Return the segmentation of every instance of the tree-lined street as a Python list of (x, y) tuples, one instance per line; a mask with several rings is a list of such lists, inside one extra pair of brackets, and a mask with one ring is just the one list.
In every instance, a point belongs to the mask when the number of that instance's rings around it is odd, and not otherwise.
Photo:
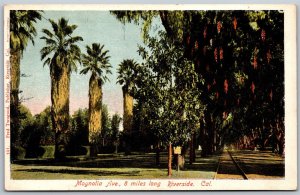
[[(180, 177), (203, 178), (230, 178), (230, 170), (237, 175), (234, 166), (239, 166), (251, 179), (266, 178), (284, 178), (285, 137), (284, 66), (284, 43), (283, 12), (275, 10), (245, 11), (167, 11), (163, 10), (141, 11), (115, 11), (105, 12), (105, 17), (111, 19), (113, 24), (123, 24), (125, 40), (125, 27), (138, 28), (141, 33), (136, 50), (127, 50), (126, 45), (130, 39), (123, 45), (113, 45), (101, 43), (95, 36), (85, 37), (87, 31), (76, 24), (77, 17), (71, 22), (63, 16), (55, 20), (46, 17), (48, 11), (31, 11), (15, 10), (10, 13), (12, 19), (10, 26), (11, 67), (12, 71), (11, 82), (11, 127), (12, 131), (11, 148), (12, 176), (17, 179), (32, 178), (54, 178), (61, 174), (71, 178), (105, 177), (110, 178)], [(42, 47), (37, 55), (44, 69), (49, 68), (51, 105), (38, 114), (33, 115), (30, 108), (25, 106), (26, 102), (35, 100), (20, 98), (21, 94), (28, 89), (19, 89), (21, 60), (27, 44), (28, 40), (38, 40)], [(111, 90), (121, 89), (123, 104), (121, 108), (123, 114), (112, 112), (110, 107), (104, 103), (105, 89), (107, 85), (113, 86)], [(71, 97), (84, 90), (78, 87), (75, 94), (69, 88), (79, 85), (83, 82), (87, 82), (88, 104), (85, 108), (80, 108), (73, 113), (70, 112)], [(119, 54), (125, 57), (116, 63), (118, 56), (113, 52), (115, 48), (121, 48), (129, 55)], [(36, 36), (35, 24), (42, 28), (40, 37)], [(96, 20), (102, 25), (104, 15)], [(232, 152), (232, 159), (226, 154), (227, 150)], [(107, 36), (113, 41), (117, 37)], [(79, 74), (74, 81), (72, 75)], [(121, 97), (110, 97), (112, 101)], [(81, 79), (87, 76), (90, 80)], [(222, 172), (216, 177), (218, 170)], [(97, 36), (102, 36), (100, 31)]]

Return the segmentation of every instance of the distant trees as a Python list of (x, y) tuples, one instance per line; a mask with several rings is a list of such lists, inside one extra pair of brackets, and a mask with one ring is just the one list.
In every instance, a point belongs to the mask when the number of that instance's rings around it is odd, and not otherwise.
[[(51, 114), (51, 107), (49, 106), (45, 108), (42, 112), (33, 116), (30, 112), (28, 108), (21, 104), (20, 107), (20, 145), (17, 147), (23, 147), (28, 157), (37, 157), (37, 151), (39, 151), (41, 146), (48, 146), (55, 145), (55, 132), (52, 127)], [(70, 129), (65, 135), (65, 139), (68, 140), (67, 151), (66, 155), (84, 155), (83, 148), (89, 145), (88, 137), (89, 137), (88, 125), (89, 117), (88, 108), (81, 109), (76, 110), (70, 118)], [(120, 128), (120, 123), (122, 119), (119, 114), (116, 113), (112, 116), (109, 115), (107, 107), (104, 103), (102, 109), (102, 133), (92, 139), (99, 140), (98, 146), (105, 150), (101, 151), (105, 153), (107, 149), (102, 147), (102, 142), (99, 141), (103, 140), (106, 146), (110, 149), (109, 151), (114, 151), (119, 144)]]
[[(121, 120), (122, 120), (119, 114), (115, 113), (113, 116), (109, 115), (107, 105), (103, 104), (102, 105), (101, 113), (102, 111), (101, 133), (97, 134), (93, 134), (92, 140), (97, 140), (97, 146), (100, 152), (106, 153), (108, 152), (112, 152), (115, 150), (115, 146), (118, 145), (120, 132), (119, 128)], [(68, 139), (70, 139), (69, 150), (71, 154), (75, 154), (82, 149), (83, 146), (90, 146), (89, 137), (90, 137), (88, 128), (89, 118), (89, 112), (87, 108), (84, 109), (77, 109), (72, 116), (71, 120), (72, 124), (70, 128), (72, 128), (68, 135)]]
[(87, 146), (89, 145), (88, 136), (89, 135), (88, 128), (88, 110), (87, 108), (81, 109), (83, 108), (80, 108), (74, 112), (71, 118), (71, 121), (70, 130), (66, 135), (69, 141), (68, 146), (68, 153), (77, 155), (80, 154), (83, 146)]
[(108, 114), (107, 110), (107, 106), (106, 106), (102, 109), (105, 111), (106, 109), (106, 112), (103, 112), (103, 118), (104, 116), (105, 120), (103, 120), (103, 128), (101, 137), (104, 143), (100, 144), (102, 146), (102, 150), (101, 152), (107, 153), (107, 152), (111, 153), (112, 152), (118, 153), (118, 147), (120, 144), (120, 139), (123, 134), (123, 132), (120, 132), (120, 126), (122, 119), (120, 115), (116, 113), (111, 116)]
[(55, 133), (52, 127), (51, 118), (51, 111), (50, 106), (46, 107), (42, 112), (34, 116), (32, 116), (29, 110), (23, 105), (21, 105), (21, 116), (24, 116), (20, 118), (21, 123), (20, 142), (20, 146), (26, 149), (26, 157), (37, 157), (41, 146), (52, 145), (56, 144), (55, 143)]
[(110, 133), (111, 131), (110, 136), (115, 140), (113, 141), (118, 141), (116, 140), (118, 136), (118, 135), (120, 132), (120, 124), (122, 120), (122, 119), (119, 114), (116, 113), (112, 116), (111, 121), (111, 129)]
[(111, 125), (112, 125), (111, 122), (111, 116), (109, 114), (107, 105), (103, 104), (102, 103), (102, 107), (101, 112), (102, 112), (101, 117), (101, 127), (102, 125), (100, 136), (105, 139), (105, 138), (110, 136), (112, 134)]

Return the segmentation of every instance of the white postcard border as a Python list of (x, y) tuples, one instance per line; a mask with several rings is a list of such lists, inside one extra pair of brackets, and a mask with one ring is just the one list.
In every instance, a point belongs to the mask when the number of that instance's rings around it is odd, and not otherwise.
[[(182, 5), (141, 5), (133, 4), (135, 5), (95, 4), (70, 4), (60, 5), (56, 4), (22, 5), (6, 5), (4, 11), (4, 95), (4, 113), (5, 165), (5, 189), (14, 191), (25, 190), (117, 190), (210, 190), (293, 190), (297, 188), (297, 81), (296, 58), (296, 5), (276, 4), (277, 5), (263, 4), (258, 5), (252, 4), (240, 4), (236, 5), (232, 4), (214, 4), (208, 5), (202, 4), (192, 5), (194, 4)], [(9, 99), (10, 94), (9, 51), (9, 11), (15, 9), (54, 10), (144, 10), (166, 9), (167, 10), (194, 10), (198, 9), (205, 10), (260, 10), (264, 9), (271, 10), (284, 10), (284, 27), (285, 87), (285, 126), (286, 132), (285, 173), (285, 178), (281, 180), (250, 180), (244, 181), (226, 180), (176, 179), (167, 179), (151, 180), (152, 181), (161, 181), (160, 187), (138, 186), (129, 186), (125, 185), (126, 181), (144, 181), (148, 183), (151, 179), (129, 180), (111, 180), (107, 179), (103, 180), (68, 180), (12, 180), (10, 177), (10, 137), (9, 108), (10, 104)], [(169, 182), (193, 183), (193, 186), (169, 187)], [(79, 181), (88, 182), (85, 186), (75, 186)], [(112, 185), (118, 182), (118, 186), (108, 186), (110, 181)]]

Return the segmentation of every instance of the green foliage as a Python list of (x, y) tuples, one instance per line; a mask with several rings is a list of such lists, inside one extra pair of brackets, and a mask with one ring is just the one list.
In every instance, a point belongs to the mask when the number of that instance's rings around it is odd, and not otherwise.
[(54, 158), (55, 148), (55, 146), (53, 145), (49, 145), (47, 146), (41, 146), (42, 149), (43, 147), (44, 153), (39, 157), (44, 159), (49, 158)]
[(158, 11), (155, 10), (151, 11), (110, 11), (117, 19), (123, 23), (130, 22), (137, 24), (141, 24), (142, 26), (141, 30), (143, 39), (146, 44), (151, 36), (151, 33), (155, 28), (154, 24), (153, 26), (154, 21), (160, 20), (169, 36), (178, 43), (183, 41), (183, 36), (185, 31), (189, 31), (190, 29), (186, 27), (187, 24), (191, 24), (192, 19), (194, 15), (198, 14), (202, 20), (205, 16), (205, 11), (170, 11), (160, 10)]
[(140, 67), (138, 63), (132, 59), (124, 59), (119, 65), (117, 72), (118, 73), (117, 82), (118, 84), (122, 85), (123, 90), (130, 93), (132, 95), (136, 94), (136, 90), (138, 82), (139, 76), (138, 78), (140, 71)]
[(80, 49), (77, 44), (79, 41), (83, 41), (82, 37), (78, 36), (71, 36), (77, 27), (76, 25), (69, 25), (67, 20), (64, 18), (60, 18), (57, 23), (50, 19), (49, 21), (52, 27), (52, 32), (47, 29), (43, 29), (44, 36), (41, 37), (41, 39), (45, 40), (46, 46), (42, 48), (40, 52), (41, 54), (41, 60), (45, 60), (43, 65), (49, 65), (51, 70), (60, 69), (64, 66), (68, 66), (70, 70), (77, 70), (77, 67), (76, 63), (81, 61), (81, 53)]
[(27, 10), (29, 11), (21, 10), (11, 10), (10, 13), (10, 48), (14, 50), (18, 50), (22, 53), (26, 47), (28, 43), (28, 41), (32, 41), (33, 45), (34, 43), (34, 37), (35, 37), (37, 33), (33, 23), (37, 23), (38, 20), (41, 20), (42, 14), (41, 16), (41, 11)]
[(101, 122), (102, 126), (101, 135), (103, 137), (107, 137), (111, 135), (112, 134), (111, 131), (111, 119), (108, 112), (108, 108), (107, 105), (103, 104), (102, 105), (102, 124)]
[(108, 113), (107, 107), (108, 106), (104, 105), (102, 115), (103, 118), (102, 119), (104, 118), (104, 120), (102, 120), (102, 127), (101, 138), (103, 139), (103, 143), (105, 144), (102, 144), (103, 148), (103, 152), (108, 152), (108, 151), (112, 152), (115, 150), (115, 146), (118, 145), (119, 145), (120, 129), (119, 129), (122, 119), (120, 115), (116, 113), (111, 117), (110, 117)]
[(17, 160), (21, 160), (24, 159), (26, 155), (26, 151), (23, 147), (17, 146), (13, 146), (14, 148), (13, 147), (12, 152), (16, 153), (14, 154), (15, 158), (13, 159)]
[(148, 35), (149, 37), (149, 30), (150, 32), (152, 22), (154, 18), (158, 16), (158, 11), (111, 11), (111, 15), (112, 13), (117, 19), (123, 23), (127, 23), (127, 22), (131, 23), (132, 22), (136, 24), (138, 24), (142, 23), (142, 27), (141, 34), (142, 32), (142, 37), (146, 42)]
[[(54, 139), (54, 132), (52, 128), (51, 120), (50, 115), (50, 107), (48, 107), (40, 113), (32, 117), (30, 113), (26, 112), (28, 114), (24, 115), (28, 117), (22, 119), (21, 122), (22, 126), (21, 139), (21, 145), (25, 148), (32, 148), (37, 147), (40, 145), (49, 145), (54, 144), (55, 140)], [(24, 106), (22, 106), (21, 110), (29, 110)]]
[(148, 41), (147, 48), (139, 47), (139, 52), (144, 61), (141, 69), (139, 80), (140, 86), (138, 87), (137, 100), (140, 108), (136, 111), (141, 115), (140, 123), (145, 126), (141, 128), (149, 129), (160, 140), (162, 140), (166, 143), (170, 143), (181, 145), (187, 142), (190, 137), (192, 131), (194, 131), (203, 111), (204, 107), (199, 99), (201, 94), (197, 87), (197, 83), (200, 81), (192, 62), (183, 57), (184, 52), (183, 48), (176, 47), (172, 39), (168, 38), (164, 32), (159, 32), (159, 37), (149, 37)]
[(34, 122), (34, 118), (31, 113), (29, 109), (25, 106), (22, 103), (19, 107), (19, 114), (20, 124), (20, 128), (21, 132), (23, 131), (25, 127), (30, 125)]
[(102, 84), (109, 80), (107, 76), (108, 74), (112, 74), (111, 70), (111, 66), (109, 62), (109, 58), (111, 57), (107, 55), (109, 51), (108, 50), (104, 50), (104, 45), (94, 43), (93, 42), (92, 47), (88, 46), (86, 46), (87, 52), (87, 54), (82, 54), (82, 60), (83, 68), (80, 72), (80, 74), (86, 74), (90, 72), (95, 75), (97, 75), (96, 78), (99, 79), (101, 84)]
[(122, 120), (121, 116), (119, 114), (115, 113), (112, 117), (111, 122), (111, 137), (116, 138), (117, 138), (120, 131), (119, 126), (120, 128), (120, 124)]
[[(181, 98), (186, 100), (194, 97), (199, 100), (200, 104), (209, 116), (204, 119), (205, 128), (211, 128), (210, 121), (206, 120), (212, 116), (216, 118), (212, 121), (220, 136), (237, 138), (242, 135), (251, 133), (253, 129), (259, 129), (266, 124), (273, 123), (277, 120), (283, 120), (284, 112), (284, 76), (283, 33), (283, 12), (279, 11), (221, 11), (175, 11), (139, 12), (133, 11), (127, 12), (117, 11), (112, 13), (123, 22), (134, 21), (143, 25), (142, 32), (148, 36), (144, 36), (148, 48), (140, 47), (138, 51), (145, 61), (142, 75), (147, 82), (138, 88), (138, 111), (142, 116), (139, 123), (145, 123), (148, 128), (155, 130), (163, 127), (169, 129), (183, 129), (178, 126), (180, 119), (176, 116), (176, 112), (186, 114), (190, 114), (182, 111)], [(156, 37), (149, 36), (150, 22), (159, 17), (167, 35), (163, 37), (161, 33)], [(181, 96), (180, 92), (191, 78), (197, 86), (198, 90), (186, 92)], [(192, 77), (187, 76), (186, 80), (182, 75), (189, 75), (193, 68), (198, 76), (197, 81)], [(176, 135), (176, 132), (161, 130), (164, 135)], [(171, 119), (164, 120), (165, 124), (161, 125), (161, 116)], [(185, 63), (183, 59), (190, 62)], [(175, 81), (182, 80), (182, 83)], [(179, 67), (184, 64), (184, 68)], [(169, 111), (171, 107), (174, 111)], [(209, 132), (209, 136), (214, 136)], [(173, 52), (175, 47), (177, 51)]]
[[(21, 131), (20, 142), (22, 147), (25, 148), (24, 153), (26, 154), (21, 153), (19, 154), (27, 158), (47, 157), (51, 158), (52, 157), (48, 151), (47, 153), (47, 145), (53, 145), (55, 142), (55, 133), (52, 127), (50, 115), (50, 107), (48, 107), (40, 113), (34, 116), (32, 116), (28, 109), (22, 104), (20, 108), (21, 113), (20, 116), (22, 116), (21, 121)], [(44, 155), (45, 151), (47, 154)], [(42, 147), (45, 146), (45, 148)]]
[(70, 143), (71, 147), (79, 146), (88, 145), (88, 109), (77, 109), (79, 110), (75, 111), (72, 117), (71, 122), (71, 129), (72, 129), (69, 134)]

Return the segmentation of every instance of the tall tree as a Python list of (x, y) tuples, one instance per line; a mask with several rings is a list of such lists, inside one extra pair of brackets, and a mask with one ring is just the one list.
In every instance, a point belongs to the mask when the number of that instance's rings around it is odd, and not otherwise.
[(34, 38), (37, 34), (34, 25), (37, 21), (41, 19), (41, 11), (36, 11), (28, 10), (30, 11), (16, 10), (12, 10), (10, 13), (10, 53), (11, 75), (11, 80), (10, 87), (11, 93), (10, 98), (11, 120), (11, 132), (12, 130), (11, 137), (12, 153), (11, 158), (14, 159), (14, 146), (18, 145), (19, 131), (19, 99), (20, 69), (20, 61), (22, 54), (30, 40), (34, 45)]
[(97, 145), (99, 140), (100, 135), (102, 126), (102, 86), (105, 82), (109, 81), (107, 75), (111, 73), (109, 60), (110, 56), (107, 55), (109, 51), (104, 49), (104, 45), (93, 43), (91, 47), (86, 45), (87, 53), (82, 55), (82, 62), (84, 67), (80, 73), (83, 74), (91, 73), (89, 84), (89, 126), (88, 124), (89, 130), (89, 142), (92, 147), (91, 155), (96, 155), (98, 151)]
[[(171, 176), (172, 152), (172, 146), (184, 146), (192, 136), (191, 135), (196, 131), (200, 119), (203, 115), (204, 106), (200, 100), (201, 91), (199, 91), (196, 85), (200, 79), (197, 74), (193, 62), (185, 59), (183, 48), (175, 46), (172, 40), (166, 36), (165, 32), (161, 31), (157, 33), (159, 37), (149, 37), (148, 49), (139, 46), (139, 53), (144, 61), (143, 68), (143, 75), (140, 86), (137, 91), (137, 100), (138, 104), (142, 104), (140, 113), (143, 115), (143, 123), (147, 124), (147, 128), (155, 134), (159, 142), (162, 142), (169, 147), (168, 175)], [(159, 154), (157, 154), (157, 163), (159, 159)], [(183, 149), (182, 158), (185, 154)]]
[(132, 59), (126, 59), (121, 62), (118, 69), (118, 79), (117, 84), (118, 82), (121, 86), (122, 84), (123, 98), (123, 106), (124, 110), (123, 117), (123, 126), (124, 132), (129, 134), (132, 132), (133, 118), (133, 100), (134, 82), (137, 76), (137, 72), (136, 72), (138, 65), (139, 64)]
[(72, 36), (73, 32), (77, 27), (77, 25), (69, 25), (67, 20), (64, 18), (60, 18), (57, 23), (53, 20), (49, 20), (52, 26), (52, 31), (47, 29), (43, 29), (44, 36), (41, 37), (41, 39), (45, 40), (46, 46), (40, 50), (41, 55), (41, 59), (44, 60), (44, 65), (48, 65), (50, 69), (51, 85), (51, 116), (53, 128), (55, 131), (55, 158), (60, 159), (65, 157), (67, 141), (66, 137), (66, 133), (69, 129), (69, 123), (70, 119), (69, 110), (69, 102), (70, 80), (70, 75), (73, 70), (77, 72), (77, 64), (80, 60), (81, 51), (77, 44), (79, 41), (83, 41), (82, 37), (78, 36)]

